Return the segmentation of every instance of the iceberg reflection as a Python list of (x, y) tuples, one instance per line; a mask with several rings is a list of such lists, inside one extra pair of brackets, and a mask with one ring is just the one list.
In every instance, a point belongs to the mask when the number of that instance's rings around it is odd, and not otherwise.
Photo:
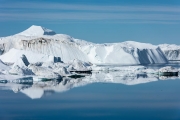
[(52, 94), (58, 92), (58, 93), (67, 91), (73, 88), (83, 86), (94, 83), (118, 83), (128, 85), (135, 85), (139, 84), (152, 82), (160, 80), (171, 79), (176, 79), (177, 77), (159, 76), (154, 74), (148, 74), (143, 72), (139, 73), (137, 73), (126, 71), (113, 71), (109, 72), (94, 72), (90, 75), (88, 75), (82, 78), (71, 78), (65, 77), (60, 80), (56, 80), (44, 81), (38, 80), (32, 77), (28, 77), (19, 79), (11, 80), (0, 80), (0, 89), (3, 90), (12, 90), (16, 93), (19, 92), (23, 93), (32, 99), (37, 99), (42, 97), (43, 96), (47, 96)]

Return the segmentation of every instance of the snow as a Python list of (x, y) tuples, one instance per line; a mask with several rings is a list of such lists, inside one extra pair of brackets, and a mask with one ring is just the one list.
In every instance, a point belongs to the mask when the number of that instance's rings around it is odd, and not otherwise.
[(51, 62), (46, 62), (42, 64), (42, 67), (47, 68), (56, 73), (60, 74), (62, 76), (67, 76), (71, 74), (67, 69), (69, 65), (68, 64), (64, 64), (59, 62), (55, 63)]
[(163, 50), (175, 50), (180, 49), (180, 46), (179, 45), (171, 44), (160, 44), (159, 47)]
[(91, 65), (85, 62), (75, 59), (69, 62), (68, 70), (71, 71), (87, 71), (91, 70), (91, 67), (88, 66), (92, 66)]
[(11, 49), (6, 53), (0, 56), (0, 58), (3, 62), (10, 63), (14, 63), (23, 55), (25, 55), (30, 63), (44, 62), (49, 61), (53, 61), (54, 56), (48, 55), (37, 53), (30, 51), (20, 50), (13, 48)]
[(36, 75), (40, 77), (38, 78), (45, 79), (61, 79), (61, 75), (57, 73), (52, 71), (51, 69), (39, 66), (37, 66), (30, 64), (28, 67), (28, 69), (32, 70), (32, 72)]
[[(35, 54), (39, 54), (48, 55), (45, 57), (46, 61), (47, 56), (50, 56), (59, 57), (61, 61), (66, 62), (66, 63), (71, 60), (76, 59), (83, 61), (88, 62), (88, 61), (95, 64), (101, 64), (105, 63), (114, 64), (141, 64), (162, 63), (166, 63), (168, 62), (166, 58), (162, 52), (159, 48), (160, 47), (147, 43), (141, 43), (132, 41), (128, 41), (120, 43), (102, 44), (97, 44), (89, 42), (83, 40), (75, 39), (68, 35), (60, 34), (56, 34), (52, 35), (46, 34), (44, 33), (51, 33), (52, 31), (42, 27), (33, 25), (28, 29), (18, 34), (12, 36), (0, 38), (0, 48), (2, 52), (2, 53), (6, 53), (10, 51), (12, 49), (16, 49), (24, 51), (34, 52)], [(33, 60), (30, 60), (32, 57), (29, 58), (24, 52), (23, 55), (24, 53), (30, 62)], [(3, 59), (7, 58), (7, 56), (4, 58)], [(3, 61), (1, 58), (0, 59)]]
[(178, 72), (178, 69), (174, 68), (170, 66), (165, 66), (167, 67), (163, 67), (159, 69), (159, 72)]
[(33, 75), (35, 74), (31, 71), (33, 70), (28, 69), (28, 68), (23, 66), (23, 68), (21, 65), (21, 67), (17, 65), (13, 65), (13, 66), (9, 71), (8, 70), (9, 74), (16, 75), (22, 75), (20, 76), (27, 75)]
[[(127, 85), (133, 85), (150, 82), (156, 81), (161, 78), (155, 74), (159, 70), (155, 69), (150, 69), (141, 65), (143, 64), (166, 63), (171, 59), (175, 60), (180, 59), (180, 46), (176, 45), (172, 45), (164, 44), (158, 46), (147, 43), (142, 43), (133, 41), (129, 41), (118, 43), (111, 43), (97, 44), (89, 42), (82, 40), (76, 39), (68, 35), (62, 34), (57, 34), (53, 31), (40, 26), (33, 26), (22, 32), (15, 35), (0, 38), (0, 80), (7, 80), (7, 83), (5, 84), (0, 83), (0, 88), (4, 87), (8, 89), (11, 89), (15, 92), (21, 92), (33, 99), (41, 98), (48, 91), (52, 91), (50, 94), (54, 92), (63, 92), (71, 89), (75, 87), (83, 86), (91, 83), (95, 83), (99, 82), (106, 83), (119, 83)], [(74, 74), (69, 71), (88, 71), (93, 70), (93, 74), (87, 75), (83, 78), (73, 79), (68, 77)], [(159, 71), (178, 71), (171, 67), (163, 67)], [(28, 85), (22, 84), (18, 84), (23, 81), (31, 82), (33, 83)], [(117, 66), (120, 65), (132, 65), (132, 64), (136, 66)], [(114, 66), (110, 67), (107, 67), (108, 64)], [(46, 80), (43, 83), (42, 80)], [(162, 79), (167, 79), (163, 77)]]
[(13, 66), (17, 66), (18, 65), (20, 67), (26, 67), (30, 64), (28, 60), (24, 54), (18, 59), (17, 60), (13, 65)]
[(141, 43), (133, 41), (127, 41), (122, 43), (122, 44), (124, 44), (122, 45), (130, 49), (132, 48), (145, 49), (155, 49), (158, 47), (149, 43)]
[(169, 60), (180, 60), (180, 46), (179, 45), (171, 44), (162, 44), (158, 46), (160, 47), (167, 58)]
[(133, 41), (127, 41), (127, 42), (108, 44), (94, 44), (88, 43), (90, 44), (85, 44), (85, 46), (81, 45), (80, 49), (89, 57), (89, 61), (96, 64), (137, 64), (142, 64), (161, 63), (167, 63), (168, 61), (159, 47), (151, 44), (135, 42)]
[(6, 65), (5, 65), (0, 59), (0, 70), (8, 70), (10, 68)]
[(17, 34), (19, 35), (30, 36), (34, 36), (47, 35), (53, 35), (57, 34), (53, 31), (49, 29), (47, 29), (43, 27), (39, 26), (33, 25), (31, 27), (24, 31), (20, 33)]
[[(89, 42), (82, 40), (76, 39), (68, 35), (62, 34), (57, 34), (53, 31), (40, 26), (33, 26), (22, 32), (15, 35), (0, 38), (0, 53), (3, 55), (0, 55), (0, 74), (14, 74), (19, 76), (34, 75), (39, 79), (60, 79), (64, 76), (69, 76), (73, 74), (69, 71), (78, 71), (101, 70), (106, 70), (108, 68), (99, 68), (94, 64), (126, 64), (130, 65), (135, 64), (135, 65), (140, 64), (166, 63), (168, 63), (168, 61), (161, 49), (157, 46), (147, 43), (141, 43), (133, 41), (129, 41), (118, 43), (111, 43), (97, 44)], [(107, 70), (111, 70), (113, 70), (113, 68)]]

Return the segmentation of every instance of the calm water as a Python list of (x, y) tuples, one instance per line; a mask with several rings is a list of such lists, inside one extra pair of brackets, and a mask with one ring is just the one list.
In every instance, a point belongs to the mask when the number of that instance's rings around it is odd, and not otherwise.
[[(91, 78), (81, 79), (76, 79), (59, 81), (59, 83), (56, 81), (50, 81), (39, 83), (30, 84), (8, 83), (1, 83), (0, 90), (0, 120), (39, 120), (60, 119), (64, 120), (69, 119), (75, 119), (79, 120), (90, 119), (95, 119), (112, 120), (112, 119), (125, 120), (180, 120), (180, 78), (167, 78), (163, 80), (159, 80), (159, 78), (155, 77), (151, 77), (143, 76), (132, 78), (134, 77), (119, 77), (113, 73), (115, 82), (110, 84), (110, 79), (107, 83), (107, 79), (100, 74), (96, 76), (97, 79), (104, 78), (104, 83), (101, 79), (98, 83), (96, 79), (94, 82), (86, 82)], [(58, 85), (58, 88), (55, 87)]]

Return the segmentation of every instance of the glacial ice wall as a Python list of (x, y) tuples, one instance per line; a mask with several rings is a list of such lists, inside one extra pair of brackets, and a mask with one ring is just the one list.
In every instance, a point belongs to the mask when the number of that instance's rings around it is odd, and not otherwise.
[[(167, 63), (168, 61), (159, 47), (151, 44), (135, 42), (133, 41), (129, 41), (120, 43), (104, 44), (97, 44), (89, 42), (83, 40), (75, 39), (67, 35), (61, 34), (47, 35), (43, 32), (51, 32), (53, 31), (42, 27), (39, 27), (33, 26), (28, 29), (18, 34), (11, 36), (0, 38), (0, 53), (7, 57), (7, 59), (3, 57), (3, 59), (4, 59), (8, 60), (8, 56), (11, 57), (11, 54), (6, 55), (9, 51), (15, 48), (16, 49), (23, 51), (28, 51), (37, 54), (39, 54), (47, 56), (51, 56), (60, 57), (63, 62), (67, 62), (72, 60), (74, 59), (78, 59), (84, 61), (88, 61), (93, 63), (102, 64), (140, 64), (163, 63)], [(27, 56), (28, 58), (29, 52)], [(49, 57), (45, 57), (43, 58), (47, 58)]]
[(162, 44), (158, 46), (162, 49), (162, 50), (164, 54), (167, 58), (169, 60), (180, 60), (180, 46), (179, 45), (171, 44)]
[(136, 42), (132, 41), (128, 41), (126, 42), (110, 44), (87, 44), (81, 47), (80, 49), (88, 56), (90, 61), (94, 63), (98, 63), (100, 64), (102, 63), (107, 64), (105, 63), (114, 64), (144, 64), (163, 63), (167, 63), (168, 61), (167, 59), (159, 47), (149, 44)]
[(36, 53), (39, 53), (48, 55), (52, 55), (57, 57), (61, 57), (61, 60), (64, 61), (69, 61), (75, 59), (79, 59), (84, 61), (88, 61), (88, 59), (84, 53), (77, 48), (75, 43), (67, 41), (56, 40), (52, 39), (40, 38), (36, 38), (38, 39), (26, 40), (22, 40), (18, 43), (23, 46), (20, 48), (27, 51), (32, 51)]

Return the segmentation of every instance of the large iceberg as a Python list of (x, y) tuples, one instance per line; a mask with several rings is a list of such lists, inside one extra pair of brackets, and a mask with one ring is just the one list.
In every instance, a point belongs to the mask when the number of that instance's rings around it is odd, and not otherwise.
[[(142, 64), (163, 63), (167, 63), (168, 61), (159, 47), (151, 44), (135, 42), (133, 41), (129, 41), (120, 43), (104, 44), (97, 44), (89, 42), (83, 40), (75, 39), (67, 35), (61, 34), (57, 34), (51, 30), (44, 28), (40, 26), (33, 26), (28, 29), (18, 34), (6, 37), (0, 38), (0, 50), (3, 57), (0, 58), (3, 62), (10, 62), (8, 57), (12, 57), (15, 53), (8, 53), (16, 51), (13, 49), (19, 50), (24, 54), (25, 54), (30, 62), (36, 60), (42, 60), (46, 59), (50, 56), (59, 57), (62, 61), (66, 63), (71, 60), (76, 59), (87, 62), (90, 62), (96, 64)], [(38, 57), (27, 57), (31, 55), (33, 56), (32, 52)], [(10, 60), (16, 59), (15, 57)]]

